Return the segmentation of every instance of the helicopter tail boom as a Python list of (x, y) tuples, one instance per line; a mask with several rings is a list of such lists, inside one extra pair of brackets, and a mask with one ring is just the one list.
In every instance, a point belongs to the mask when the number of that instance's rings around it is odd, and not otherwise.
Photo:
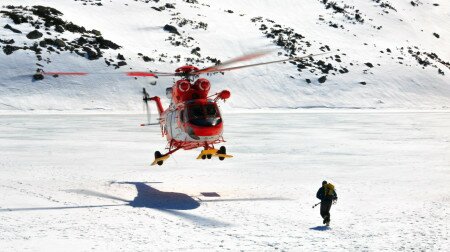
[(159, 97), (158, 96), (150, 97), (148, 93), (147, 93), (145, 88), (143, 88), (143, 101), (144, 101), (146, 105), (148, 105), (148, 101), (155, 101), (155, 103), (156, 103), (159, 115), (161, 116), (164, 111), (164, 109), (161, 102)]

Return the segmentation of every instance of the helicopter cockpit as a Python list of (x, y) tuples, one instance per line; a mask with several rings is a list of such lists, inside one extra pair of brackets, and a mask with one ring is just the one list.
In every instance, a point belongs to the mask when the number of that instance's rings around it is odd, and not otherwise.
[(210, 103), (200, 104), (196, 103), (188, 105), (184, 111), (184, 116), (189, 124), (196, 126), (205, 127), (215, 126), (219, 125), (222, 121), (219, 110), (216, 103)]

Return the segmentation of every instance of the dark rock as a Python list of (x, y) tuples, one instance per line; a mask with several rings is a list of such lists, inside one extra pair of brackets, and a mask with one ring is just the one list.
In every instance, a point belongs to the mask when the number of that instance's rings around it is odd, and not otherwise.
[(373, 68), (374, 67), (372, 63), (368, 62), (367, 63), (363, 63), (370, 68)]
[(57, 25), (56, 27), (55, 25), (55, 31), (61, 33), (63, 33), (65, 31), (63, 27), (61, 25)]
[(120, 48), (120, 46), (109, 40), (107, 40), (102, 37), (98, 37), (97, 36), (96, 41), (101, 49), (112, 49), (116, 50)]
[(90, 32), (97, 36), (101, 36), (101, 32), (97, 30), (95, 30), (95, 29)]
[(6, 55), (10, 55), (11, 54), (15, 51), (20, 49), (20, 47), (8, 45), (7, 45), (3, 47), (3, 51)]
[(16, 24), (27, 23), (28, 21), (27, 17), (24, 16), (20, 13), (15, 12), (1, 11), (0, 13), (3, 13), (4, 16), (9, 17), (12, 21), (13, 19), (14, 24)]
[(102, 55), (92, 50), (91, 48), (87, 47), (83, 47), (83, 49), (86, 53), (88, 55), (86, 55), (89, 60), (94, 60), (99, 59)]
[(71, 23), (66, 23), (64, 26), (65, 29), (71, 32), (76, 33), (84, 33), (88, 31), (82, 26), (79, 26), (74, 24), (70, 22)]
[(14, 44), (16, 42), (12, 39), (8, 40), (4, 40), (0, 39), (0, 43), (7, 44), (7, 45), (12, 44)]
[(301, 63), (300, 63), (297, 65), (298, 69), (306, 69), (306, 65)]
[(338, 28), (338, 25), (336, 23), (332, 23), (330, 22), (329, 26), (334, 28)]
[(326, 79), (326, 75), (324, 76), (323, 76), (318, 79), (319, 83), (324, 83), (325, 82), (327, 78)]
[(151, 8), (157, 11), (161, 12), (161, 9), (157, 7), (153, 6)]
[(119, 66), (124, 66), (128, 64), (124, 61), (121, 61), (116, 64)]
[(304, 80), (309, 84), (311, 83), (311, 80), (309, 79)]
[(440, 38), (440, 35), (436, 33), (433, 33), (433, 34), (436, 38)]
[(174, 34), (180, 35), (180, 34), (177, 29), (177, 28), (171, 25), (166, 24), (163, 28), (163, 30), (167, 31)]
[(58, 47), (65, 47), (66, 45), (66, 44), (63, 40), (59, 39), (56, 39), (52, 42), (54, 42), (54, 46), (55, 45)]
[(346, 68), (343, 68), (338, 71), (342, 74), (348, 73), (350, 71)]
[(41, 72), (37, 72), (37, 73), (33, 75), (33, 80), (37, 81), (39, 80), (43, 80), (44, 78), (44, 76)]
[(3, 27), (6, 29), (8, 29), (15, 33), (23, 33), (21, 31), (12, 27), (8, 24), (7, 24)]
[(175, 6), (174, 5), (170, 3), (166, 3), (165, 6), (167, 8), (175, 9)]
[(361, 82), (359, 82), (359, 84), (364, 85), (368, 84), (367, 83), (363, 81)]
[(36, 44), (33, 44), (33, 46), (29, 47), (29, 51), (30, 50), (34, 51), (36, 55), (38, 55), (42, 53), (42, 49), (38, 47), (38, 43), (34, 43)]
[(200, 53), (199, 52), (201, 49), (198, 47), (195, 48), (191, 50), (191, 54), (198, 55), (196, 56), (200, 57)]
[(147, 56), (143, 56), (143, 60), (146, 62), (152, 61), (151, 60), (151, 58)]
[(35, 31), (32, 31), (25, 36), (29, 39), (37, 39), (42, 37), (43, 35), (42, 33), (37, 30), (33, 30)]
[(79, 45), (83, 45), (87, 43), (88, 41), (83, 37), (79, 37), (77, 41), (78, 46)]
[(32, 13), (42, 18), (48, 17), (51, 16), (59, 16), (63, 14), (59, 11), (53, 8), (44, 6), (39, 6), (39, 5), (37, 6), (33, 6), (33, 8)]
[(123, 60), (121, 61), (125, 60), (124, 56), (123, 55), (119, 53), (117, 56), (118, 61), (119, 60)]
[(235, 12), (231, 11), (233, 10), (225, 10), (225, 12), (230, 13), (230, 14)]

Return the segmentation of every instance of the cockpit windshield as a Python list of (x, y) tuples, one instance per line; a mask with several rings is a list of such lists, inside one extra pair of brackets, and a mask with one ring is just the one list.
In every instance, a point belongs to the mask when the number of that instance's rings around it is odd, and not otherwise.
[(188, 107), (187, 112), (188, 122), (194, 125), (199, 126), (215, 126), (221, 123), (222, 121), (217, 107), (216, 104), (212, 103), (207, 103), (209, 104), (195, 104)]

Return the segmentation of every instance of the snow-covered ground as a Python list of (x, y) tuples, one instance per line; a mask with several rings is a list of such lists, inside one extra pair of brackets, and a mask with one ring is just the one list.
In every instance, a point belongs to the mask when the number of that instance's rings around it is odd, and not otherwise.
[[(134, 115), (0, 115), (0, 251), (47, 251), (51, 250), (78, 251), (96, 250), (111, 251), (195, 250), (300, 251), (424, 251), (448, 251), (450, 247), (450, 193), (448, 186), (450, 175), (450, 113), (423, 112), (397, 113), (363, 111), (357, 112), (322, 111), (305, 113), (278, 113), (262, 114), (240, 113), (225, 115), (227, 150), (236, 157), (222, 162), (218, 160), (196, 160), (197, 151), (178, 152), (161, 167), (150, 167), (153, 151), (164, 148), (165, 142), (156, 128), (138, 127), (145, 117)], [(310, 208), (316, 203), (315, 194), (324, 178), (335, 184), (339, 195), (338, 203), (332, 207), (332, 228), (324, 229), (317, 209)], [(221, 197), (204, 197), (201, 192), (216, 192)]]
[[(287, 0), (217, 1), (195, 0), (172, 1), (162, 0), (2, 0), (0, 4), (0, 188), (0, 251), (68, 251), (240, 250), (347, 251), (450, 250), (450, 130), (450, 28), (450, 2), (446, 0), (394, 1), (364, 0)], [(151, 167), (154, 150), (163, 150), (165, 142), (157, 128), (144, 128), (137, 126), (143, 122), (141, 89), (145, 87), (151, 95), (161, 96), (166, 106), (165, 89), (173, 84), (173, 78), (145, 79), (135, 79), (124, 76), (123, 72), (155, 70), (169, 72), (187, 63), (203, 67), (247, 53), (267, 49), (274, 52), (251, 63), (325, 52), (329, 54), (301, 62), (287, 62), (209, 76), (213, 92), (229, 88), (232, 97), (224, 105), (226, 147), (235, 157), (229, 160), (196, 160), (197, 151), (175, 153), (162, 167)], [(322, 226), (318, 210), (310, 207), (317, 202), (315, 194), (324, 178), (336, 185), (340, 200), (332, 209), (332, 225), (328, 230)], [(95, 73), (82, 77), (48, 76), (35, 82), (32, 77), (37, 68), (47, 71), (70, 71)], [(179, 34), (163, 30), (164, 25), (173, 25)], [(205, 197), (207, 192), (216, 193), (221, 197)]]

